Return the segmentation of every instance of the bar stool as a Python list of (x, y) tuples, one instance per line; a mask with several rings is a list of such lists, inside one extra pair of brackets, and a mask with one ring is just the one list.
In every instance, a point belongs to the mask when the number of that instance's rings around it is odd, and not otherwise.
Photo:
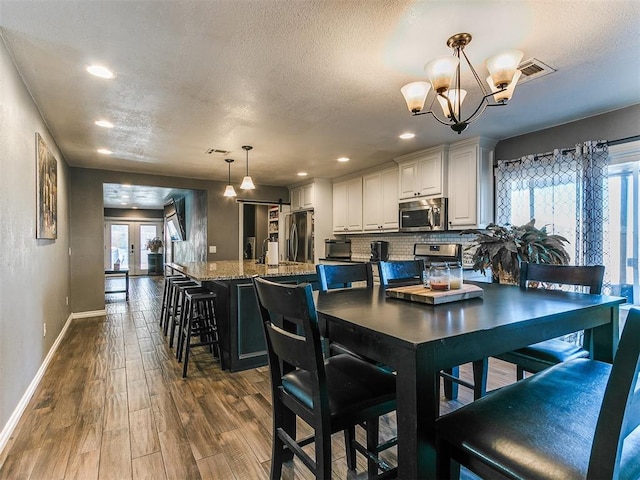
[(170, 285), (172, 281), (180, 279), (185, 280), (188, 278), (183, 275), (179, 275), (174, 275), (165, 276), (165, 280), (164, 284), (163, 295), (161, 310), (159, 321), (160, 328), (164, 330), (164, 325), (166, 322), (169, 305), (168, 306), (169, 299)]
[[(185, 320), (181, 335), (182, 339), (177, 348), (178, 350), (177, 355), (179, 362), (184, 351), (183, 378), (186, 378), (187, 374), (190, 348), (200, 346), (209, 346), (214, 357), (219, 357), (218, 333), (215, 312), (215, 308), (216, 294), (211, 292), (202, 293), (204, 292), (185, 291), (186, 302), (184, 306)], [(192, 343), (192, 337), (200, 337), (199, 343)]]
[(180, 306), (178, 302), (178, 293), (177, 286), (182, 285), (197, 286), (198, 284), (192, 280), (187, 278), (181, 279), (170, 280), (168, 299), (168, 305), (164, 321), (162, 326), (164, 335), (167, 336), (169, 332), (169, 325), (175, 321), (174, 317), (179, 313)]
[(174, 289), (173, 303), (174, 307), (172, 313), (169, 318), (169, 324), (167, 328), (169, 330), (169, 347), (173, 348), (175, 336), (176, 328), (180, 326), (183, 321), (182, 317), (183, 317), (185, 298), (185, 293), (189, 291), (199, 291), (202, 287), (197, 282), (190, 280), (182, 281), (174, 282), (173, 291)]
[(176, 358), (181, 362), (181, 348), (183, 340), (183, 331), (187, 316), (188, 308), (186, 307), (187, 293), (191, 294), (202, 293), (209, 293), (209, 290), (206, 289), (199, 285), (183, 284), (176, 285), (178, 292), (178, 314), (175, 319), (174, 330), (173, 329), (169, 344), (172, 349), (175, 329), (176, 326), (178, 330), (178, 337), (176, 343), (177, 346), (176, 351)]

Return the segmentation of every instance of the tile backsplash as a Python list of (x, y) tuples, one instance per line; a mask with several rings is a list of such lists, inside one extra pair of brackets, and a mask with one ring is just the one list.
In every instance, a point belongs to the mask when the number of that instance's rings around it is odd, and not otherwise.
[(369, 260), (370, 256), (370, 242), (382, 240), (389, 242), (389, 255), (391, 260), (404, 260), (413, 259), (413, 248), (415, 243), (459, 243), (463, 245), (463, 263), (469, 263), (469, 253), (464, 250), (471, 245), (475, 236), (471, 234), (462, 235), (458, 232), (450, 231), (452, 232), (422, 233), (412, 233), (366, 234), (335, 236), (338, 238), (346, 238), (351, 240), (352, 260)]

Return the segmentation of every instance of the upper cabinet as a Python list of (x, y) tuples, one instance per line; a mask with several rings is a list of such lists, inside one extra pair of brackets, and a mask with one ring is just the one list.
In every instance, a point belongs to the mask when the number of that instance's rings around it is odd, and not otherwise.
[(448, 155), (448, 213), (449, 229), (457, 230), (471, 228), (484, 228), (494, 220), (493, 184), (493, 151), (496, 141), (477, 137), (472, 139), (454, 143), (450, 145)]
[(414, 152), (394, 159), (399, 165), (399, 186), (398, 197), (400, 201), (421, 197), (446, 196), (447, 178), (447, 146), (443, 145), (438, 147)]
[(399, 227), (398, 190), (398, 182), (399, 172), (397, 168), (393, 168), (380, 172), (370, 174), (363, 177), (363, 224), (364, 230), (369, 232), (374, 231), (397, 231)]
[(362, 177), (353, 179), (333, 184), (333, 232), (337, 234), (352, 233), (361, 232), (363, 229), (362, 225), (363, 213), (363, 204)]
[(314, 183), (309, 184), (297, 187), (291, 188), (290, 192), (291, 200), (291, 209), (294, 210), (309, 209), (314, 208), (315, 204), (315, 196)]

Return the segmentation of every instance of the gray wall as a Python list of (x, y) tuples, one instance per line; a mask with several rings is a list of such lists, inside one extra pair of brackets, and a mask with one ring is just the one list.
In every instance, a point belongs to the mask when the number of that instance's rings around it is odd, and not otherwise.
[(640, 135), (640, 103), (632, 106), (573, 122), (527, 134), (503, 140), (497, 143), (495, 150), (495, 158), (501, 160), (508, 160), (518, 158), (525, 155), (539, 153), (545, 153), (557, 148), (571, 148), (577, 143), (592, 140), (606, 140), (610, 141)]
[[(95, 311), (104, 309), (103, 235), (104, 212), (103, 207), (103, 183), (124, 183), (139, 185), (198, 190), (206, 192), (207, 230), (206, 245), (216, 245), (217, 254), (206, 254), (207, 261), (238, 259), (238, 204), (232, 199), (223, 197), (225, 182), (217, 182), (213, 181), (80, 168), (70, 168), (70, 215), (71, 231), (70, 235), (72, 252), (71, 261), (71, 304), (73, 312)], [(288, 199), (288, 190), (283, 187), (258, 187), (249, 194), (241, 193), (243, 198), (277, 202), (279, 198)]]
[[(0, 430), (6, 425), (70, 315), (70, 309), (66, 306), (65, 297), (69, 295), (69, 215), (68, 211), (69, 169), (14, 66), (3, 43), (0, 39), (0, 354)], [(57, 160), (57, 240), (36, 240), (36, 131), (40, 134)], [(43, 325), (46, 321), (48, 333), (43, 338)]]

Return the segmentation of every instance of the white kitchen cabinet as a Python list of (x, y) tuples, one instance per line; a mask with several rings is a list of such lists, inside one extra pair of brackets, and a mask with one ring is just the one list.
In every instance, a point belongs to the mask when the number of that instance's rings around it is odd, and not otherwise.
[(412, 199), (418, 197), (426, 197), (445, 196), (446, 181), (447, 145), (437, 147), (416, 152), (398, 157), (394, 160), (399, 164), (399, 187), (398, 194), (400, 200)]
[(297, 187), (291, 188), (290, 193), (290, 197), (291, 209), (294, 210), (309, 209), (314, 208), (315, 204), (315, 196), (314, 183), (309, 184)]
[(397, 231), (399, 227), (398, 190), (398, 182), (399, 170), (394, 168), (380, 172), (370, 174), (363, 177), (363, 227), (365, 231)]
[(361, 177), (333, 184), (333, 232), (337, 234), (352, 233), (362, 232), (363, 204), (362, 181)]
[(450, 145), (448, 155), (448, 215), (449, 229), (457, 230), (471, 228), (483, 228), (493, 221), (494, 217), (493, 188), (493, 151), (496, 141), (477, 137), (472, 139), (454, 143)]

